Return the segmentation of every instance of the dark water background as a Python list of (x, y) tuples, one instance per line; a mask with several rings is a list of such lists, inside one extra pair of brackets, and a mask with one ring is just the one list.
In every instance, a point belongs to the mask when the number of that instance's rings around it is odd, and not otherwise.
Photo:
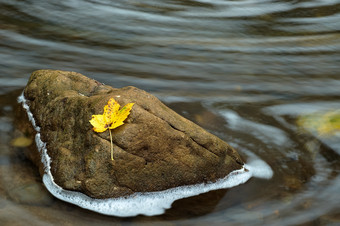
[[(340, 109), (340, 0), (245, 0), (241, 1), (211, 0), (167, 0), (163, 1), (147, 0), (128, 0), (124, 1), (94, 0), (42, 1), (34, 0), (0, 0), (0, 225), (52, 225), (133, 224), (204, 225), (208, 224), (223, 225), (340, 225), (340, 132), (326, 136), (322, 136), (310, 130), (302, 130), (296, 123), (297, 118), (306, 114)], [(176, 111), (236, 147), (246, 161), (254, 155), (269, 163), (274, 172), (274, 177), (269, 180), (253, 178), (245, 184), (231, 189), (215, 191), (195, 197), (177, 201), (164, 215), (152, 217), (119, 218), (100, 215), (57, 200), (46, 192), (36, 170), (22, 154), (24, 148), (12, 146), (11, 141), (17, 136), (13, 122), (16, 99), (25, 85), (32, 71), (45, 68), (77, 71), (106, 84), (116, 87), (131, 85), (145, 90), (155, 95)]]

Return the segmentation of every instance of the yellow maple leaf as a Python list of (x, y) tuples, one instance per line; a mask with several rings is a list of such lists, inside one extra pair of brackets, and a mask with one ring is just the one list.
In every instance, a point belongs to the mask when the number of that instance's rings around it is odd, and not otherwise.
[(113, 147), (112, 140), (111, 129), (114, 129), (124, 124), (124, 121), (128, 116), (134, 104), (135, 103), (129, 103), (127, 104), (119, 110), (120, 106), (118, 102), (113, 98), (110, 98), (107, 105), (104, 106), (104, 113), (101, 115), (92, 115), (92, 119), (89, 121), (93, 127), (94, 132), (103, 132), (109, 129), (111, 144), (111, 160), (113, 160)]

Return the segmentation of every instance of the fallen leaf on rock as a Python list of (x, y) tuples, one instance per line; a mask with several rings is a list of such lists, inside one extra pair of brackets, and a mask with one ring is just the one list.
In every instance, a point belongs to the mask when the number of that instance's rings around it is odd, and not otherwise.
[(113, 160), (113, 147), (112, 140), (111, 129), (114, 129), (124, 124), (124, 121), (128, 116), (134, 104), (135, 103), (129, 103), (127, 104), (119, 110), (120, 106), (118, 102), (113, 98), (110, 98), (107, 105), (104, 106), (104, 113), (101, 115), (92, 115), (92, 119), (89, 121), (93, 127), (94, 132), (105, 132), (108, 128), (110, 133), (111, 147), (111, 160)]

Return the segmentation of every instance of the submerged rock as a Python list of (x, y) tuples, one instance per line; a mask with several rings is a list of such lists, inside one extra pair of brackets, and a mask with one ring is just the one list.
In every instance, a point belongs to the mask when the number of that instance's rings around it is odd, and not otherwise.
[[(24, 90), (24, 96), (35, 120), (36, 125), (40, 128), (41, 139), (46, 145), (47, 152), (51, 160), (51, 172), (55, 182), (64, 189), (78, 191), (94, 198), (122, 197), (137, 192), (159, 191), (174, 187), (215, 181), (226, 176), (233, 171), (242, 168), (243, 162), (237, 152), (225, 142), (174, 112), (152, 95), (135, 87), (113, 88), (74, 72), (47, 70), (40, 70), (32, 73), (27, 85)], [(103, 108), (112, 97), (122, 106), (128, 103), (135, 103), (124, 125), (112, 130), (114, 154), (114, 161), (110, 157), (110, 136), (108, 131), (101, 133), (94, 132), (89, 121), (93, 114), (103, 114)], [(44, 166), (41, 162), (37, 149), (32, 146), (27, 154), (40, 168), (40, 173), (44, 174)], [(36, 131), (27, 123), (22, 123), (20, 129), (26, 134), (34, 135)]]

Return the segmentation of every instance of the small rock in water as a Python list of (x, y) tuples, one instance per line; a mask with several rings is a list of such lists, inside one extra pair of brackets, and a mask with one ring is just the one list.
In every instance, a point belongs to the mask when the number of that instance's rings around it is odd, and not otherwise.
[(33, 142), (33, 140), (24, 136), (20, 136), (22, 137), (15, 138), (11, 141), (11, 145), (15, 147), (26, 147), (30, 146)]
[[(47, 155), (51, 158), (50, 171), (56, 184), (65, 189), (83, 193), (93, 198), (115, 198), (130, 195), (137, 192), (143, 192), (160, 191), (175, 187), (215, 181), (226, 176), (231, 172), (243, 168), (243, 162), (237, 152), (225, 142), (174, 112), (152, 95), (135, 87), (113, 88), (74, 72), (47, 70), (41, 70), (33, 72), (24, 91), (24, 96), (35, 121), (35, 130), (29, 123), (22, 123), (20, 129), (25, 134), (34, 134), (39, 130), (41, 140), (46, 144)], [(110, 135), (108, 130), (101, 133), (94, 132), (89, 121), (92, 115), (103, 114), (103, 108), (112, 97), (122, 106), (128, 103), (135, 103), (128, 117), (122, 126), (112, 130), (114, 161), (110, 157)], [(30, 145), (30, 151), (26, 155), (40, 167), (40, 173), (44, 174), (46, 169), (42, 162), (37, 149)]]

